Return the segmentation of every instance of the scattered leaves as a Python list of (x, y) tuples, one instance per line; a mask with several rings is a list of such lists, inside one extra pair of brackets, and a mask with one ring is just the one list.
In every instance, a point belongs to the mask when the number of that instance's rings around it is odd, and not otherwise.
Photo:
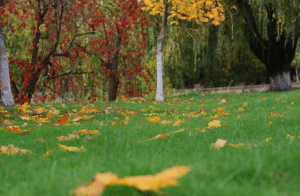
[(33, 152), (27, 149), (21, 149), (17, 147), (13, 147), (15, 146), (12, 144), (7, 145), (9, 146), (0, 146), (0, 154), (12, 155), (13, 154), (22, 154), (31, 153)]

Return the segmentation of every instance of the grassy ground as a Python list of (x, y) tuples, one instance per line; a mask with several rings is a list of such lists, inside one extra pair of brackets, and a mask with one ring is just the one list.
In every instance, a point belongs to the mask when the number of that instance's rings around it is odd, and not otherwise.
[[(69, 191), (82, 182), (90, 181), (96, 173), (112, 172), (121, 177), (154, 174), (168, 168), (178, 165), (192, 166), (191, 171), (185, 176), (179, 179), (179, 185), (162, 189), (165, 195), (179, 196), (187, 195), (194, 196), (235, 195), (268, 196), (299, 195), (300, 187), (300, 150), (300, 138), (286, 138), (286, 135), (299, 136), (300, 121), (299, 116), (300, 106), (299, 99), (300, 89), (288, 92), (280, 93), (232, 94), (191, 94), (168, 98), (164, 103), (158, 103), (136, 99), (122, 100), (115, 103), (96, 103), (87, 106), (87, 110), (82, 109), (84, 105), (69, 104), (65, 105), (43, 105), (24, 108), (5, 108), (1, 110), (2, 125), (0, 131), (0, 146), (7, 146), (11, 144), (18, 148), (31, 150), (34, 154), (15, 155), (0, 154), (0, 195), (11, 196), (69, 195)], [(142, 192), (133, 188), (116, 186), (105, 189), (103, 195), (157, 195), (152, 192)], [(80, 135), (80, 138), (66, 141), (59, 141), (57, 137), (66, 136), (82, 128), (89, 130), (99, 130), (100, 135)], [(68, 152), (58, 148), (58, 144), (62, 144), (67, 146), (84, 147), (85, 151), (81, 152)], [(30, 134), (12, 133), (5, 129), (10, 123), (30, 132)], [(178, 133), (169, 134), (167, 138), (147, 141), (159, 134), (163, 134), (182, 129), (186, 130)], [(227, 140), (226, 145), (219, 149), (210, 146), (218, 139)], [(69, 121), (56, 125), (61, 116), (69, 116)], [(31, 118), (36, 115), (35, 120), (22, 120), (20, 115)], [(48, 150), (54, 150), (47, 156), (43, 156)], [(55, 110), (59, 110), (59, 114), (55, 114)], [(50, 122), (40, 122), (46, 119)], [(209, 126), (210, 121), (214, 124)], [(3, 110), (8, 110), (9, 114)]]

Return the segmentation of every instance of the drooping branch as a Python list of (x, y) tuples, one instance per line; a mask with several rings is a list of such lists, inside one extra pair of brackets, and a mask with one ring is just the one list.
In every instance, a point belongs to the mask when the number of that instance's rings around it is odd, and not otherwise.
[(75, 75), (86, 74), (92, 74), (96, 72), (92, 71), (90, 72), (70, 72), (62, 74), (55, 76), (54, 76), (51, 78), (52, 80), (57, 78), (71, 75)]

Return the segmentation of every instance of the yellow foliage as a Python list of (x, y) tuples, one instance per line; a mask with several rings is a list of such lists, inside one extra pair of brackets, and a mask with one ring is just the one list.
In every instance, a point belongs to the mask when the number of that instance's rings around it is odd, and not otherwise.
[[(224, 9), (220, 1), (222, 0), (213, 0), (215, 1), (209, 0), (172, 0), (171, 10), (167, 19), (176, 17), (181, 20), (186, 20), (190, 21), (193, 20), (198, 23), (203, 22), (209, 22), (209, 20), (212, 20), (212, 24), (216, 25), (216, 26), (220, 24), (220, 22), (225, 20), (225, 16), (223, 15)], [(138, 2), (143, 2), (145, 6), (142, 9), (145, 11), (150, 11), (149, 13), (152, 15), (158, 15), (156, 14), (163, 15), (165, 7), (163, 0), (138, 0)], [(172, 21), (171, 24), (179, 24), (175, 21)]]

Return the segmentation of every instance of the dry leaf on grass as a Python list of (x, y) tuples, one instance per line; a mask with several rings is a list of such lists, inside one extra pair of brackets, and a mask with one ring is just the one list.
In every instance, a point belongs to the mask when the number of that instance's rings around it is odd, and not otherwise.
[(4, 128), (8, 129), (7, 130), (13, 133), (19, 133), (26, 134), (30, 134), (30, 132), (26, 130), (22, 130), (19, 126), (8, 126)]
[(12, 144), (7, 145), (9, 146), (0, 146), (0, 154), (12, 155), (13, 154), (22, 154), (31, 153), (33, 152), (27, 149), (21, 149), (17, 147), (13, 147), (15, 146)]
[(65, 141), (75, 139), (79, 139), (79, 136), (76, 134), (68, 134), (68, 136), (63, 136), (55, 137), (60, 141)]
[(228, 140), (217, 139), (217, 141), (210, 146), (218, 150), (223, 147), (224, 147), (227, 141)]
[(63, 149), (63, 150), (71, 152), (84, 151), (84, 147), (82, 146), (79, 148), (70, 146), (70, 147), (60, 144), (57, 144), (59, 148)]
[(210, 129), (211, 128), (220, 127), (221, 126), (220, 121), (221, 120), (214, 120), (208, 123), (208, 128)]
[(129, 186), (134, 187), (142, 191), (153, 191), (157, 193), (162, 194), (161, 189), (166, 187), (179, 185), (177, 179), (186, 175), (191, 169), (191, 167), (183, 166), (174, 166), (174, 167), (166, 169), (163, 171), (154, 175), (135, 176), (122, 178), (121, 179), (116, 175), (110, 172), (104, 173), (99, 173), (94, 176), (92, 182), (87, 185), (83, 184), (78, 186), (70, 191), (77, 196), (81, 195), (80, 196), (84, 195), (89, 196), (97, 196), (102, 194), (106, 187), (119, 185), (122, 186)]
[(261, 142), (261, 144), (270, 142), (272, 139), (272, 137), (268, 138), (267, 138)]
[(57, 121), (56, 125), (61, 125), (69, 121), (71, 119), (67, 116), (64, 116), (60, 117), (61, 118)]

